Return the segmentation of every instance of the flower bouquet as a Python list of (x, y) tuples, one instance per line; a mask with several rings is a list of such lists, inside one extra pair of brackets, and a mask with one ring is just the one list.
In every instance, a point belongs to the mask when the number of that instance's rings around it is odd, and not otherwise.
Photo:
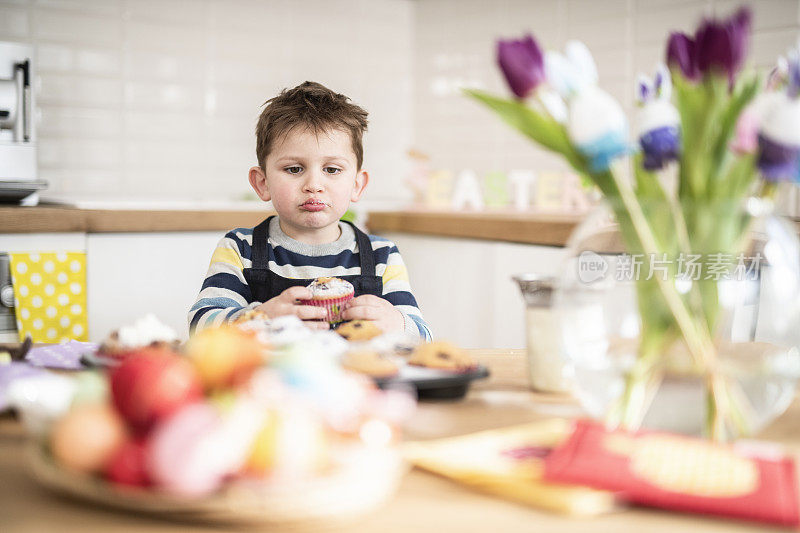
[[(668, 354), (678, 352), (694, 374), (701, 377), (706, 396), (705, 425), (708, 436), (717, 440), (752, 432), (747, 414), (750, 407), (737, 382), (721, 371), (720, 353), (721, 303), (725, 297), (720, 279), (754, 267), (747, 238), (755, 219), (753, 207), (768, 204), (779, 182), (800, 178), (800, 58), (795, 50), (771, 73), (764, 93), (757, 73), (742, 70), (748, 48), (751, 14), (742, 8), (727, 20), (705, 19), (693, 35), (671, 33), (666, 53), (668, 67), (659, 66), (652, 78), (642, 76), (637, 80), (638, 144), (629, 143), (626, 116), (619, 104), (597, 85), (597, 71), (590, 52), (581, 42), (568, 42), (564, 53), (544, 52), (532, 36), (498, 43), (497, 60), (516, 99), (506, 99), (468, 88), (467, 94), (492, 109), (506, 122), (548, 150), (561, 154), (577, 172), (599, 189), (615, 220), (626, 252), (640, 261), (637, 270), (650, 275), (635, 278), (639, 323), (635, 362), (626, 369), (623, 391), (607, 411), (610, 424), (637, 428), (669, 365)], [(796, 305), (789, 306), (784, 317), (795, 330), (799, 324)], [(790, 295), (798, 295), (796, 270), (784, 289)]]

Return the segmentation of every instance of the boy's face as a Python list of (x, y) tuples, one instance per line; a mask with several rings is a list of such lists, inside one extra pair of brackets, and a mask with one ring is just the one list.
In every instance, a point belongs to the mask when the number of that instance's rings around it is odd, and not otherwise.
[(255, 167), (250, 169), (250, 184), (262, 200), (271, 201), (280, 218), (281, 228), (292, 238), (311, 244), (331, 242), (339, 237), (338, 221), (348, 208), (349, 204), (358, 200), (366, 187), (368, 176), (366, 171), (358, 170), (356, 156), (352, 148), (349, 133), (336, 129), (327, 130), (316, 136), (311, 129), (299, 127), (292, 130), (274, 145), (264, 163), (265, 168)]

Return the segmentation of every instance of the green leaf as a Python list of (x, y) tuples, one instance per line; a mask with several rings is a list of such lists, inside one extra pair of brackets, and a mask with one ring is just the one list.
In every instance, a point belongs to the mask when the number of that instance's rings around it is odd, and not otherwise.
[(642, 164), (643, 155), (639, 152), (632, 156), (632, 162), (634, 169), (636, 195), (640, 200), (651, 201), (666, 200), (665, 192), (658, 179), (658, 175), (645, 169)]
[(713, 141), (713, 147), (709, 169), (708, 179), (722, 180), (727, 175), (722, 172), (725, 159), (729, 152), (729, 146), (734, 135), (737, 121), (744, 108), (753, 100), (758, 91), (760, 81), (757, 75), (746, 77), (741, 77), (735, 86), (734, 90), (719, 116), (715, 117), (716, 131), (716, 137)]
[(725, 185), (725, 189), (722, 195), (725, 198), (736, 199), (743, 198), (748, 192), (756, 177), (756, 158), (755, 154), (744, 154), (742, 155), (734, 155), (727, 160), (725, 168), (723, 181)]
[(680, 77), (676, 77), (673, 81), (674, 85), (674, 100), (681, 119), (682, 150), (680, 167), (679, 196), (683, 198), (691, 198), (697, 196), (699, 184), (696, 183), (696, 176), (702, 172), (697, 169), (698, 157), (703, 154), (702, 137), (705, 127), (708, 93), (700, 87)]

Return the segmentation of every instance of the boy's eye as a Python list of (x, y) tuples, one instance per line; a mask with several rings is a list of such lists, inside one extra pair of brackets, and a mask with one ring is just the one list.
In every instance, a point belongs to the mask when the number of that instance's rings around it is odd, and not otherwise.
[(334, 167), (325, 167), (324, 170), (327, 173), (333, 175), (337, 174), (341, 172), (341, 169)]
[(287, 167), (283, 170), (291, 174), (298, 174), (302, 169), (301, 167), (297, 166), (289, 166), (291, 167)]

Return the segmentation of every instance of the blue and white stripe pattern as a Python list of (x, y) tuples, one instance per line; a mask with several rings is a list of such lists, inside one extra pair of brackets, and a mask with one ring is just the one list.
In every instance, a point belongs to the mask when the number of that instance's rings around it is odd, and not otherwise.
[[(237, 228), (227, 233), (219, 242), (212, 256), (208, 271), (197, 299), (189, 313), (190, 331), (219, 325), (234, 319), (246, 310), (256, 307), (263, 302), (254, 301), (242, 271), (251, 267), (253, 228)], [(276, 217), (270, 222), (268, 253), (270, 270), (283, 278), (306, 279), (328, 276), (360, 275), (360, 265), (355, 235), (350, 225), (340, 223), (341, 237), (333, 243), (321, 245), (308, 245), (294, 240), (283, 234)], [(375, 260), (376, 275), (383, 279), (383, 290), (382, 297), (394, 305), (404, 315), (406, 331), (426, 340), (431, 340), (430, 330), (423, 318), (411, 290), (407, 270), (397, 247), (389, 240), (374, 236), (369, 236)]]

